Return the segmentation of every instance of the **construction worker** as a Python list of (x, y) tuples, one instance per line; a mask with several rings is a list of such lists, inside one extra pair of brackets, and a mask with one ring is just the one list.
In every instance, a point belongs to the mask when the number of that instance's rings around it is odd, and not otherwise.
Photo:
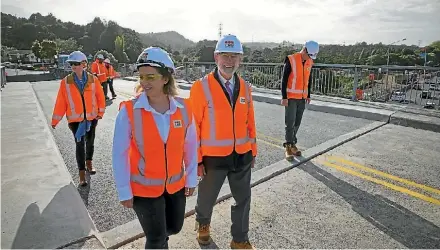
[(168, 236), (179, 233), (183, 225), (187, 197), (192, 195), (197, 184), (197, 134), (189, 100), (177, 96), (177, 89), (173, 74), (175, 70), (174, 64), (168, 53), (161, 48), (149, 47), (142, 52), (136, 62), (140, 78), (140, 83), (137, 87), (137, 94), (135, 98), (121, 103), (119, 112), (116, 118), (113, 145), (113, 165), (115, 182), (121, 204), (125, 207), (134, 209), (146, 236), (146, 249), (155, 248), (168, 249)]
[(236, 72), (243, 57), (243, 48), (241, 43), (235, 35), (225, 35), (218, 41), (214, 52), (214, 56), (217, 67), (210, 73), (194, 83), (190, 91), (190, 96), (199, 137), (198, 174), (202, 178), (199, 184), (196, 211), (196, 226), (198, 230), (197, 239), (201, 245), (211, 244), (210, 225), (213, 208), (222, 185), (227, 177), (232, 194), (237, 203), (231, 207), (232, 215), (232, 225), (231, 229), (232, 239), (230, 246), (234, 249), (253, 249), (248, 237), (251, 190), (250, 184), (251, 176), (251, 169), (254, 165), (256, 154), (257, 156), (256, 131), (251, 88)]
[(116, 78), (116, 73), (111, 63), (109, 58), (106, 58), (104, 61), (105, 69), (106, 67), (107, 80), (107, 84), (110, 90), (112, 95), (112, 99), (115, 99), (117, 96), (114, 90), (113, 85), (113, 79)]
[(307, 41), (300, 52), (287, 56), (284, 62), (281, 91), (282, 95), (281, 105), (285, 107), (285, 142), (282, 144), (285, 149), (285, 156), (286, 160), (290, 161), (294, 159), (294, 156), (301, 156), (301, 152), (297, 147), (297, 133), (301, 123), (306, 102), (310, 104), (310, 94), (311, 90), (310, 77), (313, 61), (316, 57), (319, 51), (319, 46), (317, 42), (313, 41)]
[(99, 80), (101, 84), (104, 91), (105, 99), (105, 100), (109, 100), (109, 98), (107, 96), (108, 87), (107, 80), (107, 71), (105, 66), (103, 62), (105, 58), (104, 57), (102, 54), (98, 54), (96, 57), (95, 63), (94, 61), (91, 66), (91, 71)]
[(85, 174), (86, 169), (92, 176), (96, 171), (92, 164), (94, 149), (95, 130), (99, 119), (102, 119), (105, 111), (105, 101), (103, 92), (99, 80), (93, 75), (85, 71), (83, 64), (85, 60), (87, 63), (87, 57), (81, 51), (74, 51), (69, 56), (67, 60), (72, 69), (72, 73), (62, 79), (58, 92), (51, 122), (53, 130), (66, 114), (68, 125), (74, 136), (76, 144), (76, 156), (79, 172), (79, 185), (83, 186), (87, 185)]

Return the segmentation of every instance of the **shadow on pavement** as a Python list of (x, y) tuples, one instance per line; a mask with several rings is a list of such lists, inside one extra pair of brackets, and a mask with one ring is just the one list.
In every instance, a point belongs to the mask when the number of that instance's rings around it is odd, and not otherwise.
[(82, 187), (78, 183), (77, 190), (80, 195), (86, 207), (88, 207), (89, 203), (89, 197), (91, 182), (91, 177), (89, 173), (87, 172), (86, 171), (86, 176), (87, 186)]
[(203, 245), (199, 243), (200, 249), (220, 249), (213, 239), (211, 239), (211, 243), (208, 245)]
[(40, 206), (35, 202), (30, 204), (27, 208), (25, 213), (22, 218), (19, 225), (13, 242), (11, 248), (16, 249), (36, 249), (41, 248), (48, 249), (52, 249), (89, 235), (94, 229), (93, 223), (88, 216), (86, 209), (77, 208), (83, 204), (78, 204), (82, 200), (73, 198), (74, 188), (68, 184), (60, 189), (40, 214)]
[[(391, 201), (386, 198), (379, 195), (373, 195), (358, 188), (338, 178), (318, 167), (310, 161), (297, 167), (306, 172), (324, 184), (342, 197), (347, 202), (352, 206), (352, 209), (376, 227), (400, 243), (411, 249), (431, 248), (440, 249), (440, 228), (434, 224), (398, 204)], [(299, 159), (304, 160), (300, 156)]]

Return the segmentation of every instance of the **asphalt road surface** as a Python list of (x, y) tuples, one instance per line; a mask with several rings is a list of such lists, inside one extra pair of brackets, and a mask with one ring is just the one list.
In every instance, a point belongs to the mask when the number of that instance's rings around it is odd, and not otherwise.
[[(370, 132), (268, 181), (256, 186), (252, 190), (252, 199), (249, 232), (249, 238), (257, 249), (402, 249), (440, 249), (440, 183), (439, 168), (440, 134), (428, 131), (392, 125), (386, 125), (378, 129)], [(194, 216), (186, 217), (183, 229), (178, 235), (170, 237), (169, 247), (185, 249), (227, 249), (231, 240), (230, 231), (230, 206), (234, 201), (230, 199), (217, 205), (214, 210), (211, 226), (212, 244), (203, 248), (197, 243), (194, 228)], [(145, 245), (145, 237), (120, 247), (126, 249), (139, 249)]]
[[(106, 231), (135, 219), (134, 211), (122, 207), (118, 201), (112, 174), (111, 153), (114, 123), (119, 103), (130, 96), (133, 92), (134, 82), (120, 80), (116, 80), (114, 84), (118, 97), (108, 104), (104, 119), (99, 121), (97, 129), (95, 142), (94, 165), (97, 170), (97, 174), (92, 176), (87, 187), (78, 189), (99, 231)], [(259, 153), (254, 171), (265, 167), (284, 158), (284, 152), (281, 147), (284, 139), (284, 116), (283, 107), (264, 103), (255, 102), (256, 121), (257, 125)], [(371, 123), (371, 121), (362, 119), (310, 111), (306, 111), (303, 120), (298, 137), (298, 146), (303, 150), (314, 146), (341, 135), (352, 131)], [(64, 118), (53, 132), (58, 146), (75, 183), (78, 184), (78, 172), (75, 157), (75, 146), (72, 133), (67, 127), (67, 123)], [(59, 81), (35, 82), (33, 85), (48, 122), (50, 122), (57, 91), (59, 85)], [(181, 91), (182, 95), (188, 95), (188, 91)]]

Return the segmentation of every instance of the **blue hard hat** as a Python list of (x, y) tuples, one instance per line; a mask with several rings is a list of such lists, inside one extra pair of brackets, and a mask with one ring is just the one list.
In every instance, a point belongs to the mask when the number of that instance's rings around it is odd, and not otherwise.
[(243, 49), (242, 44), (238, 38), (234, 35), (229, 34), (222, 37), (222, 38), (218, 40), (214, 53), (232, 53), (243, 54)]
[(319, 51), (319, 44), (317, 42), (310, 40), (311, 41), (307, 41), (304, 46), (307, 50), (307, 52), (311, 59), (315, 60)]
[(88, 59), (87, 61), (87, 56), (83, 53), (80, 51), (75, 51), (73, 52), (69, 55), (67, 60), (65, 61), (68, 62), (79, 62), (86, 61), (87, 63)]
[(138, 68), (142, 66), (149, 65), (147, 66), (166, 68), (172, 73), (176, 70), (175, 69), (174, 63), (167, 51), (163, 50), (162, 48), (156, 47), (150, 47), (145, 49), (144, 49), (142, 53), (138, 56), (136, 63), (136, 67)]

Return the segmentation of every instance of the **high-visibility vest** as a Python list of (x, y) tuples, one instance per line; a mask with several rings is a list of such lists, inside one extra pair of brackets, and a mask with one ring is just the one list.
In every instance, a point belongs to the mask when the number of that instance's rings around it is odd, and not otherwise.
[(308, 84), (313, 62), (310, 58), (304, 64), (304, 66), (302, 62), (302, 58), (300, 53), (296, 53), (288, 56), (289, 61), (291, 66), (291, 72), (288, 78), (287, 87), (287, 95), (288, 99), (306, 99), (308, 96)]
[(104, 64), (105, 63), (98, 63), (97, 59), (96, 61), (92, 63), (92, 65), (91, 69), (92, 73), (97, 74), (97, 76), (100, 82), (102, 83), (107, 81), (107, 70)]
[(111, 77), (109, 78), (114, 79), (116, 76), (116, 74), (113, 66), (111, 64), (108, 69), (106, 66), (106, 72), (108, 77)]
[(177, 108), (176, 112), (170, 116), (170, 128), (167, 142), (164, 144), (158, 130), (152, 113), (140, 108), (134, 109), (134, 104), (137, 102), (138, 98), (122, 102), (120, 107), (125, 106), (131, 126), (132, 132), (132, 137), (129, 150), (130, 178), (130, 183), (133, 195), (143, 197), (150, 197), (152, 198), (161, 196), (166, 190), (170, 195), (182, 189), (185, 185), (185, 171), (183, 163), (184, 147), (185, 138), (187, 130), (192, 121), (192, 112), (189, 104), (189, 100), (178, 97), (174, 99), (182, 104), (185, 108)]
[[(191, 100), (196, 121), (198, 125), (199, 143), (199, 162), (201, 162), (203, 156), (229, 156), (234, 150), (239, 154), (244, 154), (251, 150), (255, 157), (257, 153), (254, 113), (251, 92), (251, 87), (240, 77), (236, 84), (240, 84), (240, 90), (236, 102), (232, 108), (220, 84), (215, 78), (214, 73), (212, 72), (194, 83), (191, 89)], [(205, 106), (202, 108), (197, 108), (201, 105)]]
[[(52, 116), (52, 125), (57, 125), (62, 119), (65, 114), (69, 123), (74, 122), (80, 122), (84, 120), (84, 106), (87, 120), (94, 120), (98, 115), (102, 117), (105, 111), (105, 99), (101, 85), (98, 79), (93, 75), (87, 72), (87, 82), (84, 87), (83, 94), (83, 98), (78, 87), (74, 81), (73, 72), (63, 79), (62, 78), (61, 82)], [(84, 97), (84, 103), (82, 102)]]

